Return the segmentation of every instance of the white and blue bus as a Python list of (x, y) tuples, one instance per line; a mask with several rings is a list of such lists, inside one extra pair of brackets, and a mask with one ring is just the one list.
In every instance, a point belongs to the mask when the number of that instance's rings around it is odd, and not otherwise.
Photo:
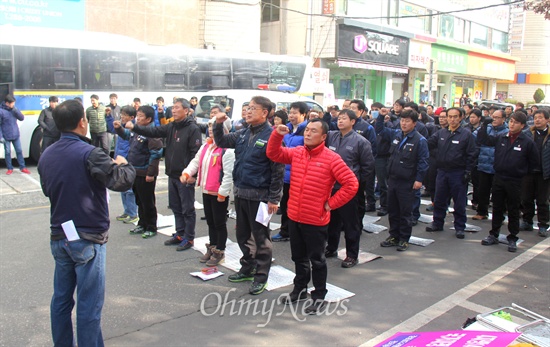
[[(37, 121), (40, 111), (49, 105), (48, 98), (53, 95), (58, 96), (60, 102), (77, 97), (83, 98), (85, 108), (89, 106), (89, 96), (96, 93), (104, 104), (109, 104), (109, 94), (116, 92), (120, 106), (130, 104), (135, 97), (139, 97), (143, 104), (153, 104), (158, 96), (162, 96), (169, 105), (174, 96), (189, 98), (214, 89), (258, 89), (258, 86), (273, 85), (284, 86), (285, 91), (299, 91), (311, 63), (310, 58), (273, 55), (262, 53), (249, 54), (189, 48), (181, 45), (163, 46), (152, 46), (130, 38), (112, 34), (53, 29), (4, 26), (0, 26), (0, 101), (9, 93), (16, 97), (16, 106), (25, 116), (25, 120), (20, 122), (21, 140), (24, 156), (38, 161), (40, 153), (41, 132)], [(4, 158), (4, 151), (0, 149), (0, 158)]]

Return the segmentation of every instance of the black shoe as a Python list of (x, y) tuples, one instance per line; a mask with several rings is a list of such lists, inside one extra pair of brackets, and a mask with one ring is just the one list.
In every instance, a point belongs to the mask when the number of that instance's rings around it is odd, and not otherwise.
[(325, 250), (325, 257), (328, 258), (334, 258), (338, 256), (338, 252), (337, 251), (333, 251)]
[(183, 239), (182, 237), (176, 234), (172, 234), (172, 237), (164, 242), (164, 245), (168, 245), (166, 246), (173, 245), (179, 245)]
[(491, 234), (489, 235), (481, 241), (481, 244), (487, 246), (491, 245), (495, 245), (499, 243), (499, 240), (493, 235)]
[(399, 242), (400, 241), (396, 238), (392, 236), (390, 236), (385, 240), (380, 243), (381, 248), (382, 247), (391, 247), (398, 246)]
[(525, 221), (521, 221), (520, 226), (520, 230), (523, 231), (533, 231), (533, 224)]
[(316, 299), (318, 300), (313, 301), (311, 305), (308, 306), (305, 310), (305, 314), (310, 315), (316, 315), (325, 307), (326, 303), (325, 301), (321, 299)]
[(342, 260), (341, 267), (346, 268), (351, 268), (358, 264), (358, 259), (356, 258), (346, 257), (343, 261)]
[(141, 234), (145, 232), (145, 228), (142, 226), (139, 225), (135, 228), (130, 230), (129, 233), (130, 234), (132, 235)]
[(288, 305), (301, 301), (307, 300), (307, 291), (308, 290), (304, 289), (299, 292), (298, 292), (294, 290), (286, 295), (282, 295), (279, 302), (282, 304)]
[(388, 211), (386, 209), (380, 208), (381, 209), (377, 212), (377, 216), (384, 216), (388, 214)]
[(410, 244), (406, 241), (399, 241), (399, 243), (397, 247), (397, 251), (406, 251), (408, 249), (409, 245)]
[(426, 208), (426, 211), (431, 212), (435, 211), (434, 210), (434, 206), (435, 205), (431, 204)]
[(228, 277), (228, 281), (235, 283), (237, 282), (252, 281), (254, 280), (254, 275), (253, 273), (249, 274), (245, 274), (241, 272), (236, 272), (238, 273), (233, 274)]
[(206, 220), (206, 217), (204, 216), (199, 219), (203, 220)]
[(517, 245), (515, 240), (508, 240), (508, 251), (511, 252), (516, 252), (517, 250)]
[(260, 282), (253, 281), (253, 282), (250, 287), (249, 292), (250, 294), (255, 295), (261, 294), (266, 288), (267, 286), (267, 282), (262, 283)]
[(455, 234), (456, 238), (460, 239), (464, 239), (465, 237), (465, 235), (464, 230), (456, 230)]
[(178, 246), (176, 247), (176, 251), (183, 251), (192, 248), (194, 244), (194, 241), (192, 240), (188, 240), (184, 238), (182, 238), (182, 240)]
[(416, 226), (418, 224), (418, 220), (413, 220), (411, 224), (411, 226)]
[(375, 212), (376, 210), (376, 209), (375, 205), (366, 205), (365, 213), (366, 212)]
[(428, 226), (427, 226), (425, 230), (428, 232), (434, 232), (443, 231), (443, 227), (438, 227), (433, 223)]

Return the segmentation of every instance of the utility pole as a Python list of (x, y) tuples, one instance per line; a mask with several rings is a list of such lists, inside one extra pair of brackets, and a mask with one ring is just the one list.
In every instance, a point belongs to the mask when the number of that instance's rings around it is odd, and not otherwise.
[(429, 104), (433, 105), (432, 94), (433, 81), (434, 73), (434, 60), (432, 59), (430, 59), (429, 72), (429, 77), (428, 96), (428, 104)]

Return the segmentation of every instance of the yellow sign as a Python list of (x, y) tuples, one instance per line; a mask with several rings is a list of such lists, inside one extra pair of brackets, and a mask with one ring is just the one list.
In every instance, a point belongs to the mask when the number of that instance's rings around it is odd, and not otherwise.
[(486, 56), (476, 54), (471, 52), (468, 56), (467, 74), (475, 76), (492, 78), (502, 80), (513, 80), (515, 73), (515, 65), (513, 61), (496, 58), (491, 59)]

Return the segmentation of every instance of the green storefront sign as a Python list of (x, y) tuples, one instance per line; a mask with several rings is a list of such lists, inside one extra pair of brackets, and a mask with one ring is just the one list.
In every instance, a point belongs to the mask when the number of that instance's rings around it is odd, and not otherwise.
[(445, 72), (449, 72), (462, 74), (466, 74), (467, 71), (468, 59), (467, 51), (432, 44), (432, 57), (437, 63), (437, 71)]

